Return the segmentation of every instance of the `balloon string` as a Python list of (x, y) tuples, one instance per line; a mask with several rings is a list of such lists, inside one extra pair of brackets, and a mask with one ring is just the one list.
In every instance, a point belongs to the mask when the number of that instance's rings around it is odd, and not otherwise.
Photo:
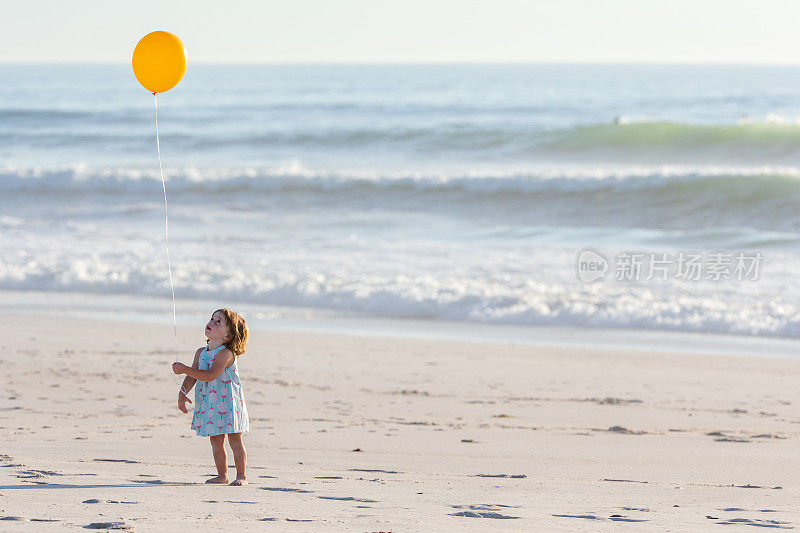
[(156, 93), (154, 92), (156, 136), (158, 159), (164, 197), (165, 219), (165, 245), (167, 258), (169, 277), (172, 295), (173, 317), (173, 329), (175, 348), (175, 360), (178, 361), (177, 333), (176, 320), (176, 313), (175, 294), (172, 274), (168, 241), (168, 210), (167, 197), (164, 177), (160, 151), (160, 145), (158, 128), (157, 97)]

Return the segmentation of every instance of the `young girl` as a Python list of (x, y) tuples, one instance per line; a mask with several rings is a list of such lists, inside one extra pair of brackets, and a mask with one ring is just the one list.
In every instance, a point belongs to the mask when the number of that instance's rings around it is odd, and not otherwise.
[(241, 486), (246, 484), (246, 453), (241, 434), (249, 431), (249, 421), (243, 391), (238, 372), (237, 358), (245, 352), (248, 338), (248, 326), (240, 315), (227, 309), (220, 309), (214, 312), (205, 329), (205, 334), (208, 339), (207, 346), (197, 350), (191, 367), (175, 361), (172, 366), (174, 374), (186, 374), (178, 398), (178, 409), (187, 414), (186, 402), (193, 403), (188, 397), (188, 391), (199, 381), (195, 395), (195, 408), (191, 426), (200, 436), (209, 436), (218, 475), (205, 483), (228, 484), (228, 474), (227, 457), (224, 445), (227, 434), (238, 476), (230, 485)]

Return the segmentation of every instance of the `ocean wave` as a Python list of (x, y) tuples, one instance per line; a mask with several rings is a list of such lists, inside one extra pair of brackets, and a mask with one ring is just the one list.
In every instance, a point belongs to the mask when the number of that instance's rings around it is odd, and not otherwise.
[[(678, 229), (736, 226), (784, 233), (776, 237), (760, 235), (752, 242), (773, 245), (795, 243), (800, 223), (797, 206), (800, 201), (800, 169), (793, 167), (676, 167), (636, 168), (615, 171), (592, 170), (520, 172), (497, 171), (441, 173), (340, 171), (313, 170), (297, 165), (272, 168), (189, 168), (164, 170), (169, 196), (187, 207), (228, 200), (239, 211), (307, 209), (310, 205), (347, 207), (361, 211), (379, 208), (410, 209), (442, 216), (473, 217), (477, 214), (500, 223), (527, 226), (544, 225)], [(128, 201), (150, 202), (162, 196), (158, 169), (96, 168), (77, 165), (57, 168), (0, 168), (0, 194), (34, 196), (40, 201), (59, 201), (66, 196), (124, 197)]]
[[(252, 303), (363, 313), (374, 316), (507, 324), (654, 329), (800, 338), (800, 309), (790, 294), (775, 295), (767, 300), (762, 291), (725, 290), (687, 282), (685, 287), (667, 288), (632, 284), (622, 288), (610, 282), (586, 286), (572, 282), (494, 279), (474, 277), (395, 274), (385, 275), (317, 271), (307, 268), (258, 272), (219, 268), (199, 262), (175, 269), (177, 298), (220, 299)], [(0, 270), (0, 290), (25, 290), (156, 296), (163, 297), (170, 292), (164, 277), (164, 265), (145, 258), (127, 262), (131, 268), (109, 263), (98, 258), (73, 258), (54, 261), (39, 261), (7, 266)]]
[(619, 149), (644, 150), (666, 149), (696, 152), (700, 150), (723, 149), (736, 156), (734, 149), (775, 153), (800, 147), (800, 123), (771, 119), (760, 121), (746, 121), (734, 124), (720, 125), (693, 124), (664, 121), (623, 122), (619, 124), (600, 124), (550, 132), (543, 146), (551, 150), (576, 151)]
[[(436, 193), (464, 193), (485, 196), (497, 195), (588, 194), (599, 192), (621, 193), (635, 191), (654, 193), (672, 192), (689, 195), (704, 192), (711, 194), (751, 193), (754, 199), (767, 196), (800, 195), (800, 167), (695, 167), (673, 166), (631, 168), (623, 170), (584, 169), (545, 171), (476, 171), (445, 173), (404, 172), (342, 171), (313, 170), (296, 163), (274, 168), (197, 168), (165, 169), (164, 174), (171, 193), (188, 192), (200, 193), (306, 191), (313, 193), (360, 191)], [(153, 182), (160, 182), (159, 170), (125, 167), (96, 168), (78, 164), (56, 167), (0, 167), (0, 192), (53, 193), (76, 191), (106, 193), (152, 193)]]
[[(346, 150), (355, 154), (380, 148), (430, 156), (459, 153), (474, 157), (533, 159), (573, 157), (603, 161), (641, 160), (677, 163), (734, 161), (767, 164), (775, 160), (797, 163), (797, 153), (800, 148), (800, 121), (775, 115), (759, 120), (744, 119), (730, 124), (709, 124), (666, 121), (636, 121), (621, 117), (604, 123), (582, 124), (557, 128), (523, 124), (510, 120), (503, 124), (451, 120), (427, 122), (409, 119), (401, 124), (372, 125), (365, 117), (340, 124), (331, 118), (324, 127), (315, 120), (304, 126), (303, 119), (293, 120), (291, 126), (272, 128), (256, 119), (239, 120), (234, 128), (225, 125), (230, 122), (224, 114), (211, 117), (202, 127), (196, 123), (196, 117), (175, 116), (170, 124), (172, 129), (166, 136), (175, 150), (223, 153), (232, 149), (258, 150), (285, 147), (297, 150)], [(52, 116), (40, 110), (6, 110), (8, 123), (19, 125), (1, 132), (0, 137), (5, 144), (21, 143), (27, 146), (58, 147), (100, 146), (104, 143), (126, 143), (138, 151), (144, 142), (150, 142), (149, 116), (120, 112), (108, 114), (72, 111), (52, 111)], [(50, 120), (52, 128), (27, 127), (40, 125)]]

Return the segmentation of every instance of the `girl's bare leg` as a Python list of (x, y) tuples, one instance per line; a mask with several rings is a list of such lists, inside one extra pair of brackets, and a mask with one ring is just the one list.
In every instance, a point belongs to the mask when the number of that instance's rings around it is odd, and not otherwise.
[(234, 461), (237, 472), (237, 477), (230, 485), (239, 486), (247, 485), (246, 472), (246, 452), (241, 433), (232, 433), (228, 435), (228, 440), (234, 455)]
[(229, 482), (228, 476), (227, 457), (224, 445), (225, 441), (225, 434), (210, 436), (210, 439), (215, 463), (218, 472), (218, 476), (208, 479), (205, 483), (226, 484)]

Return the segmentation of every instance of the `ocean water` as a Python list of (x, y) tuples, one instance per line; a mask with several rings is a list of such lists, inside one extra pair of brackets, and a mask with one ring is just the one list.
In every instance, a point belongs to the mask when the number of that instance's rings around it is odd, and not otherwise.
[[(652, 329), (800, 338), (800, 67), (532, 65), (351, 65), (219, 66), (190, 64), (186, 77), (176, 89), (158, 96), (160, 141), (169, 202), (170, 249), (177, 300), (209, 300), (368, 317), (526, 325)], [(0, 65), (0, 292), (36, 291), (169, 299), (161, 183), (156, 156), (153, 97), (137, 84), (128, 65)], [(608, 261), (606, 277), (589, 282), (581, 276), (579, 256), (585, 249)], [(699, 275), (687, 277), (680, 259), (698, 257)], [(645, 260), (638, 272), (624, 270), (625, 256)], [(734, 267), (741, 259), (750, 260), (748, 277)], [(658, 257), (667, 270), (650, 272)]]

